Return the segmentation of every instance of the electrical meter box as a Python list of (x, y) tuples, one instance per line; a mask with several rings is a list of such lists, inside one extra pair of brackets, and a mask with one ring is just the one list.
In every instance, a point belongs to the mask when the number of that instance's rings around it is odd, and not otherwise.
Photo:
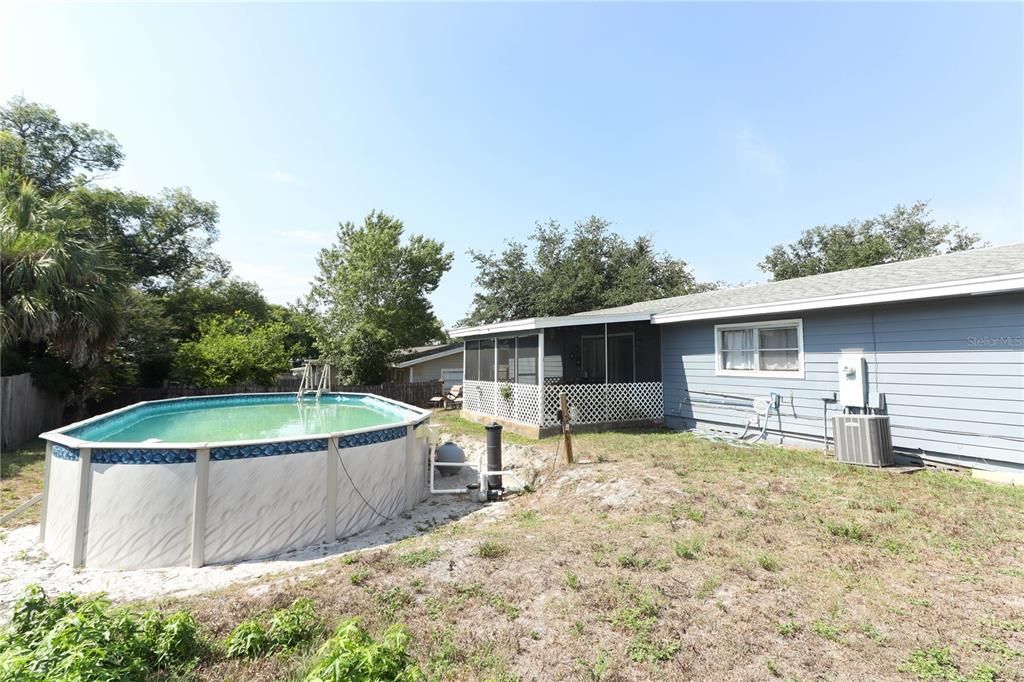
[(844, 407), (854, 407), (863, 409), (866, 405), (867, 395), (867, 383), (866, 360), (860, 350), (854, 351), (841, 351), (838, 365), (839, 403)]

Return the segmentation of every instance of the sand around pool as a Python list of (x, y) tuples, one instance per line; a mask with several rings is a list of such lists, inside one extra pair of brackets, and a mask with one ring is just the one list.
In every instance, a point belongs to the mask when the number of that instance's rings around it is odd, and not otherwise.
[[(0, 531), (0, 622), (7, 622), (14, 601), (28, 584), (39, 584), (48, 594), (69, 591), (82, 594), (104, 592), (117, 602), (162, 596), (194, 594), (216, 589), (245, 580), (298, 569), (348, 553), (370, 548), (382, 548), (450, 521), (474, 514), (487, 514), (487, 507), (469, 500), (466, 495), (432, 495), (410, 512), (359, 534), (334, 543), (314, 545), (261, 559), (229, 564), (210, 565), (199, 568), (179, 567), (152, 569), (121, 570), (85, 568), (78, 570), (50, 558), (38, 541), (39, 527), (35, 525)], [(519, 469), (525, 482), (533, 482), (543, 465), (530, 449), (508, 444), (504, 449), (506, 469)], [(440, 479), (438, 487), (452, 488), (475, 479), (475, 471), (466, 470), (462, 475)], [(483, 447), (483, 443), (461, 441), (466, 450), (468, 461), (476, 462)], [(510, 477), (506, 484), (514, 488), (518, 483)]]

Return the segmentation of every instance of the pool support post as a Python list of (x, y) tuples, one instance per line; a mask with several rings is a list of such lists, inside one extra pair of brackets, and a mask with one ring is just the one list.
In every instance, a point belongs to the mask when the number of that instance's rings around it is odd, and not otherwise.
[(49, 441), (45, 441), (44, 473), (43, 478), (43, 498), (39, 520), (39, 543), (43, 545), (45, 538), (46, 516), (50, 483), (52, 455), (52, 443)]
[(205, 564), (205, 544), (209, 481), (210, 448), (198, 448), (195, 453), (195, 478), (194, 501), (191, 536), (191, 548), (190, 565), (194, 568), (199, 568)]
[(494, 421), (489, 425), (485, 426), (486, 436), (487, 472), (500, 472), (496, 474), (487, 474), (487, 499), (498, 499), (503, 489), (503, 483), (501, 474), (502, 468), (502, 445), (501, 440), (502, 426)]
[(79, 453), (80, 468), (79, 473), (75, 534), (73, 540), (72, 568), (84, 568), (86, 547), (86, 534), (88, 526), (89, 504), (89, 499), (91, 491), (91, 448), (80, 448)]

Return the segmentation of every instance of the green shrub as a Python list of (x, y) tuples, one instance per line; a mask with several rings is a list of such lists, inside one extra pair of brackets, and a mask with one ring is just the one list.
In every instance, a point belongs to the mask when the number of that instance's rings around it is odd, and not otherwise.
[(766, 554), (758, 555), (757, 561), (760, 567), (766, 571), (773, 572), (779, 570), (780, 564), (776, 558)]
[(49, 599), (39, 586), (29, 586), (15, 603), (10, 626), (0, 637), (0, 681), (44, 682), (62, 680), (89, 682), (96, 680), (149, 679), (162, 671), (171, 672), (193, 664), (203, 651), (199, 627), (192, 615), (180, 611), (166, 616), (154, 610), (139, 611), (113, 606), (100, 596), (82, 597), (65, 593)]
[(290, 650), (313, 641), (320, 635), (322, 628), (314, 609), (314, 603), (306, 598), (298, 598), (289, 607), (272, 612), (265, 625), (258, 616), (240, 622), (226, 638), (224, 645), (227, 656), (231, 658), (256, 658), (272, 652)]
[(396, 624), (387, 628), (377, 641), (360, 625), (358, 619), (353, 618), (342, 623), (331, 638), (317, 651), (317, 658), (305, 678), (305, 682), (376, 682), (380, 681), (411, 682), (425, 679), (422, 671), (412, 660), (406, 650), (411, 637), (403, 625)]
[(225, 640), (225, 652), (229, 658), (256, 658), (268, 652), (271, 645), (265, 627), (255, 618), (242, 621), (236, 626)]
[(318, 637), (321, 631), (321, 625), (315, 612), (313, 602), (306, 598), (298, 598), (287, 608), (276, 611), (271, 615), (267, 629), (267, 636), (272, 647), (279, 650), (290, 649), (308, 643)]

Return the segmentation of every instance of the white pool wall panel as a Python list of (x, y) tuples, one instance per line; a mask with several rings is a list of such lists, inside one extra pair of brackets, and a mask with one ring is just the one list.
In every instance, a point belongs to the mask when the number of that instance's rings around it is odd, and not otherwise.
[(324, 511), (326, 493), (325, 466), (326, 451), (289, 454), (210, 462), (205, 541), (206, 563), (221, 563), (265, 556), (321, 542), (325, 534)]
[(115, 568), (146, 568), (189, 565), (196, 471), (194, 463), (133, 465), (112, 463), (91, 465), (91, 492), (88, 510), (87, 536), (85, 546), (85, 565)]
[(76, 531), (79, 483), (81, 464), (77, 458), (73, 461), (50, 455), (49, 480), (44, 530), (44, 546), (49, 555), (57, 561), (71, 563), (73, 558), (74, 544)]
[(338, 449), (340, 462), (338, 467), (336, 525), (338, 537), (346, 537), (395, 518), (405, 511), (406, 491), (405, 481), (406, 463), (406, 442), (405, 437), (378, 444), (353, 447), (342, 447)]

